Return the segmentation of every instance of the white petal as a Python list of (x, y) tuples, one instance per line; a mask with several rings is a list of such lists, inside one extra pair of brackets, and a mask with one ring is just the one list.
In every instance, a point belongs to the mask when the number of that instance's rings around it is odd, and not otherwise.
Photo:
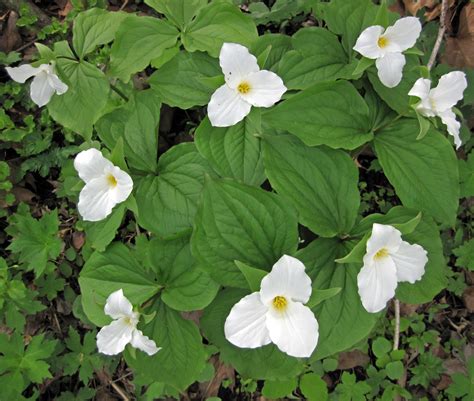
[(157, 347), (155, 342), (147, 337), (148, 336), (143, 335), (142, 331), (135, 329), (132, 333), (131, 344), (134, 348), (138, 348), (146, 353), (151, 356), (157, 353), (161, 348)]
[(432, 89), (430, 95), (437, 112), (442, 112), (452, 108), (455, 105), (463, 98), (463, 93), (467, 86), (467, 82), (465, 74), (459, 71), (454, 71), (442, 76), (439, 80), (437, 87)]
[(116, 203), (111, 195), (110, 186), (106, 176), (91, 180), (84, 186), (79, 195), (78, 210), (85, 221), (100, 221), (107, 217), (111, 212)]
[(353, 49), (358, 52), (365, 57), (372, 59), (376, 59), (384, 55), (385, 51), (378, 46), (378, 41), (384, 30), (383, 26), (375, 25), (367, 28), (360, 34), (355, 45)]
[(461, 125), (459, 121), (457, 121), (455, 113), (450, 109), (445, 111), (438, 114), (442, 121), (447, 127), (448, 133), (454, 137), (454, 141), (457, 150), (461, 146), (462, 142), (460, 138), (459, 133)]
[(374, 223), (372, 228), (372, 232), (367, 242), (366, 247), (367, 252), (365, 256), (371, 255), (371, 258), (377, 252), (381, 249), (384, 248), (391, 254), (395, 253), (398, 249), (402, 242), (401, 236), (401, 232), (393, 227), (393, 226)]
[(30, 96), (34, 103), (41, 107), (45, 105), (49, 102), (55, 91), (53, 87), (49, 84), (48, 76), (46, 72), (42, 71), (42, 72), (35, 76), (31, 84), (30, 91)]
[(106, 167), (105, 172), (107, 174), (111, 174), (115, 179), (117, 184), (114, 188), (110, 189), (110, 197), (116, 204), (125, 201), (128, 197), (132, 191), (133, 187), (133, 182), (129, 174), (119, 168), (120, 167), (113, 166), (111, 167)]
[(286, 309), (283, 311), (270, 310), (267, 316), (267, 326), (271, 340), (282, 351), (293, 357), (310, 357), (314, 350), (317, 344), (319, 335), (319, 328), (318, 323), (312, 311), (307, 307), (298, 302), (289, 302)]
[(18, 67), (7, 67), (5, 68), (7, 72), (13, 80), (20, 83), (24, 83), (26, 80), (39, 73), (42, 70), (40, 68), (36, 68), (28, 64), (25, 64)]
[(87, 150), (83, 151), (77, 154), (74, 161), (74, 166), (77, 171), (80, 178), (86, 183), (94, 179), (101, 177), (105, 175), (105, 169), (114, 167), (110, 161), (103, 157), (102, 153), (96, 149), (92, 148)]
[(411, 89), (408, 94), (410, 96), (414, 96), (420, 98), (420, 103), (416, 106), (416, 110), (421, 114), (428, 117), (432, 117), (436, 115), (432, 109), (430, 98), (430, 93), (431, 81), (428, 79), (419, 78), (415, 83)]
[(107, 299), (104, 309), (105, 314), (106, 314), (114, 319), (118, 319), (124, 317), (132, 317), (133, 307), (129, 300), (124, 296), (122, 288), (114, 292), (111, 293)]
[(402, 78), (403, 68), (406, 62), (405, 56), (400, 53), (388, 53), (380, 58), (376, 59), (376, 65), (378, 72), (378, 76), (383, 85), (390, 88), (396, 87), (400, 82)]
[(58, 95), (62, 95), (63, 94), (68, 90), (68, 86), (60, 80), (58, 76), (57, 75), (52, 73), (48, 75), (48, 78), (50, 86), (55, 90)]
[(277, 296), (283, 296), (294, 301), (305, 303), (309, 300), (312, 290), (310, 277), (305, 272), (305, 267), (303, 263), (297, 259), (287, 255), (283, 255), (274, 265), (271, 272), (262, 279), (260, 293), (262, 302), (267, 305)]
[(393, 44), (397, 46), (393, 51), (401, 52), (410, 48), (414, 46), (421, 32), (422, 28), (420, 21), (417, 17), (405, 17), (397, 20), (393, 26), (388, 27), (384, 34), (388, 41), (389, 45)]
[(255, 292), (242, 298), (238, 303), (233, 306), (225, 322), (224, 329), (226, 339), (231, 343), (242, 348), (257, 348), (268, 344), (271, 342), (266, 325), (266, 315), (268, 308), (262, 304), (259, 293)]
[(244, 119), (250, 112), (251, 108), (251, 104), (242, 99), (236, 90), (230, 88), (228, 85), (224, 84), (215, 91), (212, 96), (208, 105), (208, 116), (212, 126), (217, 127), (226, 127), (234, 125)]
[(97, 345), (99, 352), (108, 355), (115, 355), (123, 351), (132, 338), (132, 333), (135, 328), (126, 322), (124, 318), (114, 321), (109, 325), (104, 327), (97, 333)]
[(252, 105), (259, 107), (270, 107), (280, 100), (282, 96), (286, 91), (287, 89), (282, 80), (278, 75), (270, 71), (262, 70), (248, 76), (245, 80), (250, 86), (250, 91), (246, 94), (240, 96)]
[(417, 244), (409, 244), (407, 241), (403, 241), (397, 252), (391, 256), (395, 264), (398, 281), (406, 281), (413, 284), (416, 281), (421, 279), (425, 271), (425, 266), (428, 260), (427, 252), (424, 248)]
[(256, 57), (249, 53), (248, 49), (240, 44), (232, 43), (224, 43), (222, 46), (219, 57), (220, 65), (224, 74), (226, 83), (232, 88), (235, 89), (240, 82), (248, 75), (255, 72), (259, 72), (259, 68)]
[(364, 260), (364, 265), (357, 276), (358, 290), (363, 305), (366, 310), (371, 313), (375, 313), (384, 309), (387, 303), (395, 294), (395, 290), (397, 286), (397, 277), (395, 264), (390, 256), (376, 261), (372, 259), (366, 264)]

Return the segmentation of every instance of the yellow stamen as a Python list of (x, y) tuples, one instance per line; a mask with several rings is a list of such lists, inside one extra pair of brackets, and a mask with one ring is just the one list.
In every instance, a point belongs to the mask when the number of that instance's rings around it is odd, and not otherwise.
[(288, 302), (286, 298), (282, 296), (275, 296), (272, 302), (274, 307), (279, 311), (282, 311), (286, 309)]
[(117, 186), (117, 181), (115, 177), (111, 174), (109, 174), (107, 175), (107, 179), (109, 186), (111, 186), (113, 188)]
[(386, 47), (387, 46), (389, 42), (387, 38), (383, 36), (381, 36), (380, 38), (379, 36), (378, 43), (377, 41), (379, 47), (382, 48)]
[(251, 89), (249, 83), (248, 83), (244, 81), (239, 84), (237, 88), (238, 92), (242, 94), (247, 94), (250, 90)]
[(374, 256), (375, 261), (376, 260), (379, 260), (384, 258), (388, 256), (389, 256), (389, 252), (386, 248), (382, 248), (376, 252)]
[(127, 325), (132, 325), (132, 326), (134, 325), (131, 318), (129, 317), (125, 317), (124, 320)]

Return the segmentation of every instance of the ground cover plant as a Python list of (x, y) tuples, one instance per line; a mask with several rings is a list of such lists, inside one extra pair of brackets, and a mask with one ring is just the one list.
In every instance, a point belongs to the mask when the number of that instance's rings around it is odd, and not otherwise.
[(0, 260), (0, 400), (153, 400), (157, 399), (212, 400), (260, 399), (355, 400), (471, 400), (474, 396), (474, 362), (472, 344), (473, 277), (472, 198), (474, 191), (472, 145), (472, 60), (461, 39), (472, 30), (473, 5), (466, 1), (423, 4), (365, 0), (303, 1), (159, 0), (131, 1), (0, 1), (3, 11), (1, 44), (0, 173), (2, 252)]

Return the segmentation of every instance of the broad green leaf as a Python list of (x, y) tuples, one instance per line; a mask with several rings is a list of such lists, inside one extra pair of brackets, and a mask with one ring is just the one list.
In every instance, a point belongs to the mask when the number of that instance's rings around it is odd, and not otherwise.
[(201, 265), (207, 269), (213, 279), (223, 285), (243, 288), (247, 288), (246, 280), (235, 264), (235, 260), (266, 271), (270, 271), (274, 263), (284, 254), (291, 254), (296, 250), (297, 242), (297, 224), (295, 211), (286, 201), (275, 194), (228, 180), (209, 180), (206, 184), (197, 216), (191, 241), (193, 254)]
[(326, 29), (320, 28), (302, 28), (292, 38), (292, 44), (295, 51), (290, 51), (284, 54), (280, 62), (278, 71), (286, 86), (290, 89), (305, 89), (316, 83), (326, 81), (334, 81), (340, 78), (350, 78), (356, 65), (348, 65), (347, 57), (342, 46), (337, 37)]
[(212, 57), (217, 57), (224, 42), (229, 42), (238, 43), (248, 47), (258, 36), (257, 30), (255, 24), (249, 16), (244, 14), (235, 6), (224, 1), (214, 1), (202, 8), (201, 8), (197, 16), (188, 26), (186, 30), (181, 36), (182, 42), (186, 50), (190, 52), (199, 51), (207, 51)]
[(78, 56), (82, 58), (86, 55), (94, 50), (97, 46), (105, 44), (113, 40), (116, 32), (122, 22), (128, 15), (122, 12), (109, 12), (105, 10), (97, 8), (93, 8), (79, 14), (74, 20), (73, 31), (73, 46)]
[[(163, 102), (171, 106), (186, 109), (196, 106), (202, 106), (208, 103), (212, 94), (220, 84), (224, 83), (223, 75), (217, 59), (211, 57), (205, 53), (198, 52), (192, 53), (181, 51), (168, 62), (151, 75), (149, 82), (152, 87), (160, 96)], [(214, 81), (207, 78), (216, 78)]]
[(265, 177), (261, 152), (261, 142), (257, 135), (261, 133), (261, 115), (259, 110), (255, 109), (244, 120), (233, 126), (225, 128), (217, 127), (212, 127), (207, 116), (200, 124), (195, 133), (195, 141), (197, 149), (208, 161), (216, 172), (222, 177), (226, 177), (233, 178), (246, 184), (251, 185), (259, 186), (265, 181)]
[(104, 253), (94, 252), (86, 262), (80, 274), (79, 282), (81, 289), (83, 309), (88, 318), (95, 324), (99, 326), (104, 326), (110, 322), (110, 318), (105, 314), (103, 309), (107, 298), (111, 293), (119, 289), (123, 289), (124, 294), (134, 306), (138, 306), (148, 300), (160, 290), (155, 278), (147, 272), (136, 256), (134, 251), (119, 243), (112, 243)]
[(354, 149), (372, 139), (373, 135), (370, 129), (369, 111), (367, 105), (352, 84), (345, 81), (338, 81), (333, 83), (322, 83), (316, 84), (274, 107), (263, 115), (264, 121), (277, 129), (286, 130), (297, 136), (308, 146), (314, 146), (324, 144), (334, 148)]
[(264, 25), (270, 22), (278, 23), (284, 20), (289, 20), (298, 14), (303, 13), (309, 13), (311, 4), (305, 0), (276, 0), (272, 5), (271, 10), (263, 1), (251, 2), (248, 7), (252, 17), (258, 25), (262, 24)]
[(245, 349), (234, 346), (225, 339), (224, 330), (224, 323), (232, 307), (243, 297), (249, 293), (245, 290), (228, 288), (220, 292), (214, 301), (205, 310), (200, 322), (205, 337), (213, 344), (219, 347), (221, 360), (232, 365), (238, 371), (241, 376), (246, 378), (282, 380), (295, 377), (303, 370), (303, 364), (301, 360), (296, 358), (291, 357), (279, 351), (277, 347), (271, 344), (266, 346), (254, 349)]
[(273, 188), (292, 202), (295, 206), (299, 214), (299, 221), (320, 236), (330, 237), (340, 234), (347, 234), (354, 224), (357, 216), (360, 202), (358, 187), (358, 169), (348, 154), (342, 151), (331, 149), (323, 146), (311, 148), (305, 145), (295, 137), (287, 135), (283, 136), (265, 136), (263, 143), (265, 170)]
[[(431, 218), (427, 216), (423, 216), (413, 231), (402, 235), (403, 240), (412, 244), (415, 243), (421, 245), (428, 253), (428, 262), (425, 268), (425, 273), (420, 281), (413, 284), (407, 283), (399, 283), (396, 292), (396, 297), (403, 302), (413, 304), (419, 304), (431, 301), (447, 284), (447, 274), (446, 263), (443, 253), (443, 249), (437, 226)], [(375, 214), (369, 216), (362, 220), (354, 230), (353, 235), (357, 236), (367, 231), (371, 230), (373, 223), (388, 224), (392, 225), (396, 227), (402, 221), (409, 222), (417, 219), (419, 215), (416, 211), (400, 207), (394, 207), (385, 215)], [(358, 265), (362, 267), (362, 259)]]
[(117, 206), (107, 218), (98, 222), (87, 222), (85, 221), (82, 223), (84, 227), (87, 241), (94, 250), (103, 251), (113, 241), (122, 222), (125, 212), (125, 205), (123, 204)]
[(260, 291), (260, 285), (262, 280), (268, 273), (267, 271), (251, 267), (246, 264), (236, 260), (234, 262), (245, 278), (248, 284), (248, 288), (253, 292)]
[(455, 153), (452, 146), (447, 139), (434, 129), (429, 130), (428, 134), (421, 140), (416, 140), (418, 133), (418, 124), (416, 119), (403, 119), (397, 121), (385, 128), (379, 133), (375, 135), (375, 150), (386, 176), (394, 187), (397, 194), (405, 206), (417, 209), (435, 218), (438, 222), (453, 226), (456, 219), (460, 189), (459, 182), (458, 166)]
[(372, 330), (380, 314), (370, 314), (362, 306), (358, 292), (356, 278), (361, 266), (355, 264), (339, 265), (335, 263), (335, 259), (347, 253), (353, 244), (347, 243), (334, 238), (319, 238), (297, 253), (296, 257), (306, 265), (306, 271), (310, 276), (313, 282), (313, 291), (338, 287), (342, 288), (340, 293), (316, 306), (313, 310), (319, 323), (319, 338), (317, 347), (311, 359), (318, 360), (348, 349), (366, 337)]
[(184, 311), (189, 311), (202, 309), (208, 305), (214, 298), (218, 290), (218, 285), (211, 279), (207, 273), (197, 267), (190, 251), (189, 240), (189, 235), (170, 240), (154, 239), (149, 243), (149, 253), (150, 263), (159, 273), (159, 281), (163, 286), (161, 297), (162, 301), (175, 310)]
[(173, 147), (160, 157), (158, 164), (158, 175), (148, 175), (139, 181), (137, 185), (136, 198), (139, 210), (138, 223), (143, 227), (162, 237), (169, 237), (191, 229), (204, 182), (204, 175), (215, 175), (207, 162), (197, 151), (193, 143), (185, 143)]
[(108, 148), (113, 149), (119, 138), (122, 138), (124, 143), (124, 155), (127, 160), (130, 167), (139, 170), (152, 173), (156, 171), (157, 163), (158, 135), (158, 128), (160, 116), (161, 103), (159, 98), (153, 90), (144, 90), (132, 94), (128, 103), (103, 116), (96, 124), (96, 128), (100, 138)]
[(341, 290), (341, 287), (337, 287), (333, 288), (323, 289), (314, 288), (312, 292), (311, 296), (306, 305), (308, 307), (312, 309), (314, 308), (322, 302), (323, 302), (339, 294)]
[(300, 384), (300, 388), (306, 400), (311, 401), (326, 401), (328, 398), (328, 391), (326, 382), (318, 375), (314, 373), (307, 373), (301, 377)]
[(165, 15), (169, 21), (170, 21), (181, 30), (183, 30), (193, 18), (199, 10), (201, 8), (207, 4), (208, 0), (145, 0), (146, 4), (153, 8), (158, 12)]
[(259, 37), (253, 42), (249, 50), (251, 54), (255, 55), (260, 61), (260, 57), (263, 53), (265, 57), (264, 63), (259, 65), (261, 69), (269, 70), (278, 73), (280, 61), (286, 53), (292, 49), (292, 42), (291, 37), (281, 34), (266, 34)]
[(142, 70), (149, 65), (151, 61), (161, 55), (165, 49), (175, 46), (178, 36), (178, 31), (174, 27), (163, 20), (151, 17), (129, 15), (121, 24), (116, 34), (116, 38), (111, 49), (110, 69), (108, 75), (118, 78), (125, 82), (129, 81), (131, 74), (135, 73)]
[(333, 0), (323, 8), (323, 18), (332, 32), (342, 36), (342, 44), (350, 59), (354, 52), (352, 49), (355, 44), (357, 39), (362, 31), (369, 26), (373, 24), (379, 8), (370, 0)]
[(149, 324), (142, 328), (145, 335), (154, 340), (158, 347), (163, 347), (160, 351), (152, 356), (138, 350), (133, 358), (129, 347), (125, 355), (127, 363), (134, 371), (136, 375), (150, 382), (163, 382), (180, 391), (184, 390), (197, 379), (204, 367), (207, 357), (199, 330), (195, 324), (189, 320), (185, 320), (179, 313), (169, 308), (162, 301), (157, 301), (150, 306), (150, 310), (157, 312), (157, 317)]
[(54, 120), (63, 126), (80, 134), (87, 140), (91, 137), (93, 124), (99, 119), (104, 112), (110, 89), (108, 81), (104, 74), (98, 68), (87, 62), (83, 61), (77, 62), (69, 59), (59, 58), (56, 63), (62, 77), (69, 87), (68, 91), (62, 95), (54, 95), (51, 100), (47, 105), (49, 113)]
[(266, 380), (262, 389), (262, 396), (272, 399), (276, 399), (284, 397), (291, 395), (294, 390), (296, 389), (297, 385), (297, 378), (296, 377), (285, 380)]

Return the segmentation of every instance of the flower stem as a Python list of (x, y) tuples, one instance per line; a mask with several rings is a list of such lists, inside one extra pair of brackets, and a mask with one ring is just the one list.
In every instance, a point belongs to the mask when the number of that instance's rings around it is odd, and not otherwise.
[(128, 101), (129, 100), (127, 96), (119, 89), (114, 85), (112, 84), (110, 84), (111, 89), (115, 92), (126, 101)]
[(393, 343), (393, 350), (398, 350), (399, 346), (400, 326), (400, 304), (399, 300), (395, 298), (393, 301), (394, 301), (395, 321), (395, 327)]

